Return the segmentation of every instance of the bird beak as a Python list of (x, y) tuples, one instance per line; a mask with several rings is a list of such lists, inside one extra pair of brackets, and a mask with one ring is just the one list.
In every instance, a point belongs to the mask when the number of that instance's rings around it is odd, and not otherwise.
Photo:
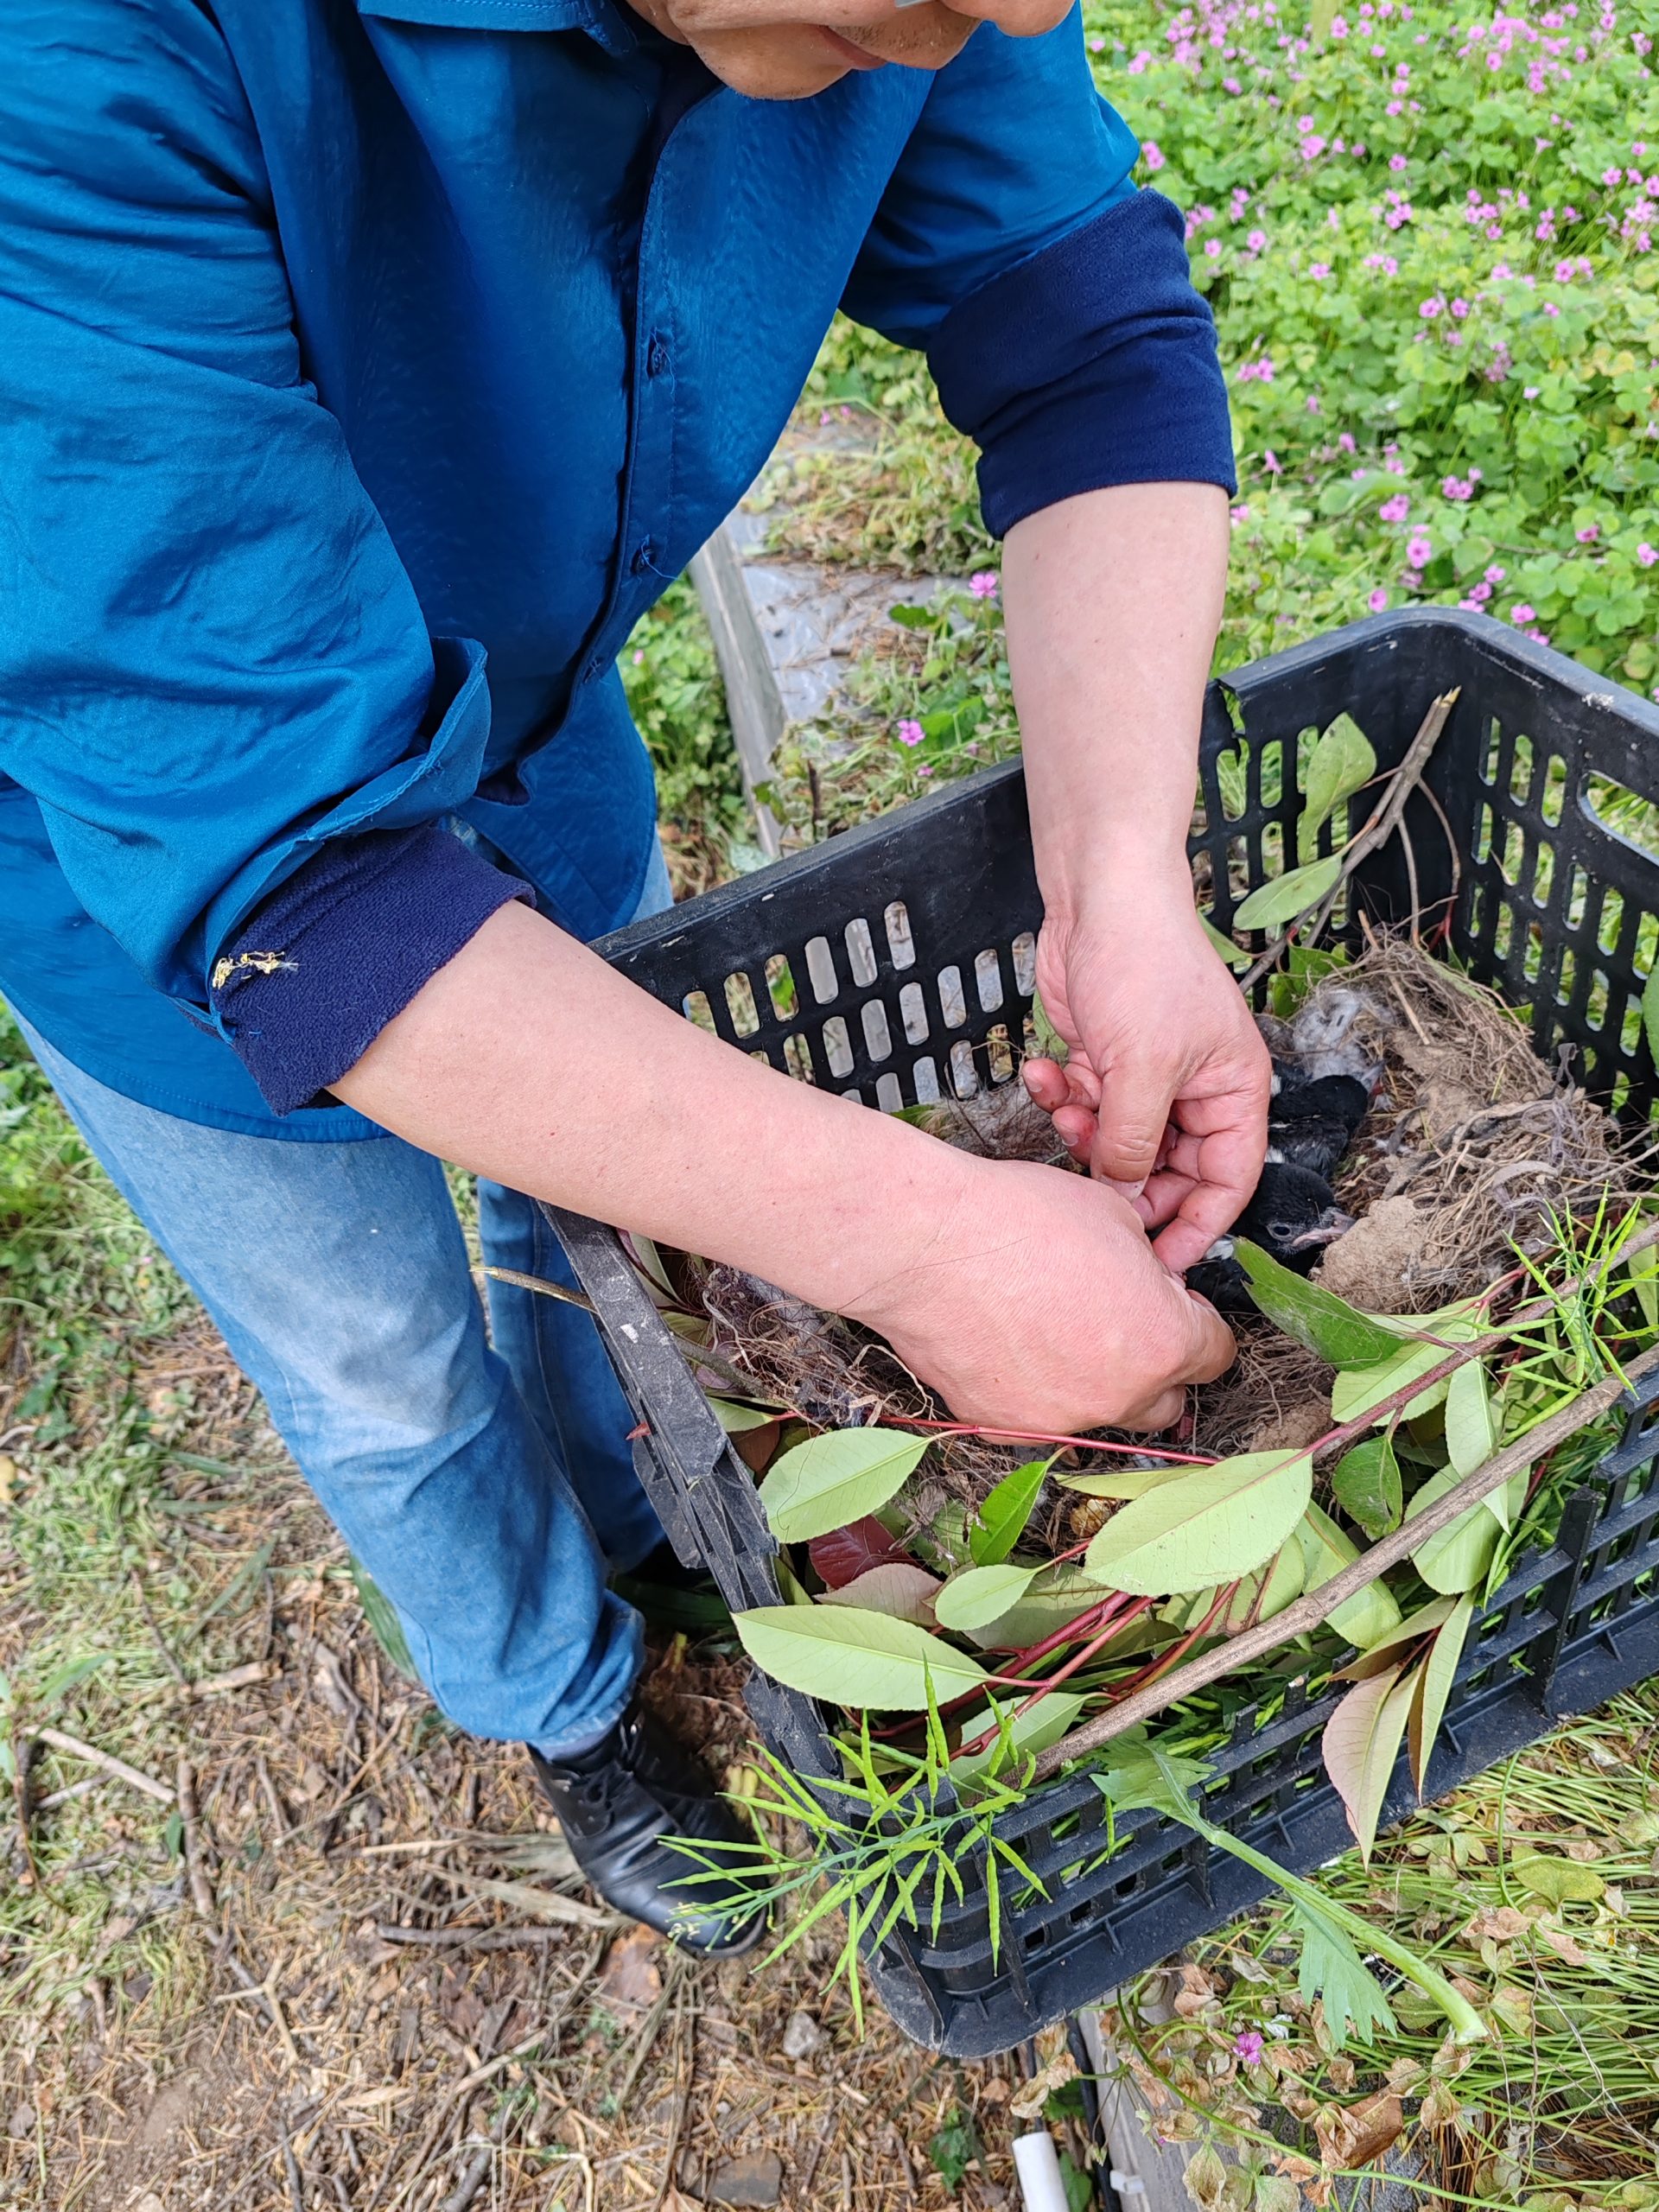
[(1355, 1226), (1355, 1219), (1335, 1206), (1326, 1209), (1314, 1225), (1288, 1241), (1287, 1249), (1300, 1250), (1332, 1243)]

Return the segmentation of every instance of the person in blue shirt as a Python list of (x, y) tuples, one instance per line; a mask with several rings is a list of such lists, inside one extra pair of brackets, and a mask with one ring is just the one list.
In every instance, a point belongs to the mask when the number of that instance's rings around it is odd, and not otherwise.
[[(464, 1728), (530, 1745), (579, 1859), (603, 1896), (661, 1928), (675, 1918), (673, 1831), (738, 1836), (708, 1779), (639, 1708), (640, 1622), (607, 1580), (649, 1560), (662, 1535), (632, 1470), (628, 1408), (585, 1315), (494, 1282), (487, 1335), (440, 1160), (474, 1170), (489, 1261), (547, 1278), (563, 1269), (535, 1203), (545, 1198), (743, 1268), (877, 1329), (961, 1416), (1023, 1430), (1169, 1422), (1185, 1384), (1225, 1367), (1231, 1338), (1179, 1277), (1240, 1211), (1262, 1161), (1268, 1069), (1246, 1009), (1195, 920), (1185, 853), (1202, 690), (1220, 614), (1232, 468), (1224, 385), (1173, 207), (1133, 185), (1134, 137), (1093, 89), (1077, 12), (1046, 0), (10, 0), (0, 29), (0, 987), (88, 1142), (219, 1325), (321, 1502), (393, 1605), (435, 1699)], [(733, 1052), (619, 978), (584, 942), (666, 900), (650, 773), (613, 665), (628, 631), (751, 483), (785, 423), (836, 308), (928, 356), (946, 414), (977, 442), (985, 518), (1003, 538), (1007, 629), (1045, 912), (1038, 979), (1071, 1058), (1027, 1072), (1090, 1178), (974, 1159)], [(709, 1951), (747, 1942), (739, 1885), (706, 1891), (675, 1932)]]

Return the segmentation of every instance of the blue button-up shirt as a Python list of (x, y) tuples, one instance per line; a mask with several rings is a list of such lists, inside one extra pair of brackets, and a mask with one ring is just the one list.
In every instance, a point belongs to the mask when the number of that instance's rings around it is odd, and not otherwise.
[[(982, 27), (942, 73), (859, 72), (807, 102), (751, 102), (605, 0), (8, 0), (0, 31), (0, 983), (19, 1009), (84, 1070), (136, 1098), (220, 1125), (308, 1137), (368, 1130), (343, 1108), (276, 1122), (214, 1022), (207, 976), (246, 918), (334, 839), (463, 817), (582, 934), (615, 925), (637, 899), (652, 830), (652, 779), (613, 667), (626, 634), (753, 480), (790, 413), (837, 305), (909, 346), (931, 346), (954, 315), (1079, 235), (1131, 195), (1132, 134), (1093, 92), (1076, 15), (1050, 35), (1019, 41)], [(1006, 365), (982, 404), (1008, 408)], [(970, 340), (963, 378), (985, 367)]]

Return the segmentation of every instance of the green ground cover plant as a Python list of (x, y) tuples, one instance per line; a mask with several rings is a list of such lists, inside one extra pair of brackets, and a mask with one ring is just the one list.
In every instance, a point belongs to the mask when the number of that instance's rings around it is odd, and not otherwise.
[[(1659, 85), (1652, 67), (1659, 8), (1600, 1), (1486, 10), (1451, 0), (1319, 0), (1311, 15), (1270, 0), (1090, 0), (1084, 16), (1098, 84), (1141, 136), (1141, 177), (1185, 208), (1193, 277), (1212, 304), (1233, 410), (1238, 469), (1230, 586), (1217, 666), (1227, 668), (1364, 615), (1413, 604), (1483, 611), (1648, 695), (1659, 681)], [(791, 461), (772, 487), (778, 542), (809, 556), (959, 578), (960, 597), (903, 639), (887, 639), (854, 677), (845, 711), (798, 734), (780, 763), (779, 805), (800, 828), (807, 764), (820, 774), (818, 825), (837, 826), (1011, 751), (1006, 664), (968, 586), (996, 565), (971, 497), (971, 451), (943, 419), (922, 362), (843, 322), (826, 341), (802, 419), (836, 431), (836, 443)], [(931, 724), (969, 696), (981, 702), (973, 737), (944, 744)]]

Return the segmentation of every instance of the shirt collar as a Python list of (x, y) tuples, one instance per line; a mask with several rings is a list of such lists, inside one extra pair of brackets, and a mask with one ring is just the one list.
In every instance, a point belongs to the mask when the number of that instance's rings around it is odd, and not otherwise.
[(637, 42), (627, 13), (611, 0), (356, 0), (360, 15), (413, 23), (493, 31), (582, 31), (608, 53), (618, 55), (632, 52)]

